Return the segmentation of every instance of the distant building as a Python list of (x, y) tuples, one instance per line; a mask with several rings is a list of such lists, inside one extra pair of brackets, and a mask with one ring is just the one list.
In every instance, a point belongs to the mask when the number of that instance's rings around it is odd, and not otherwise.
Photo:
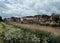
[(37, 18), (38, 21), (38, 23), (41, 17), (41, 15), (36, 15), (33, 17)]
[(22, 23), (37, 23), (38, 20), (39, 19), (33, 16), (29, 16), (27, 17), (22, 17)]
[(51, 16), (45, 15), (36, 15), (34, 16), (22, 17), (22, 22), (25, 23), (37, 23), (50, 21)]
[(14, 22), (20, 22), (21, 21), (20, 18), (16, 17), (11, 17), (11, 21)]
[(41, 15), (40, 20), (40, 22), (45, 22), (50, 21), (51, 16), (45, 15)]
[(4, 21), (7, 22), (20, 22), (21, 21), (20, 18), (14, 17), (10, 17), (12, 18), (5, 18)]
[(4, 20), (2, 21), (6, 22), (10, 22), (12, 20), (9, 18), (4, 18)]

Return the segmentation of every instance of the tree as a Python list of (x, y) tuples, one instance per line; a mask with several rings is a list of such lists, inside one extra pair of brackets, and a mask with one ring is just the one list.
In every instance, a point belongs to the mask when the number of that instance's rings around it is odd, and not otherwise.
[(41, 16), (42, 15), (35, 15), (34, 17), (38, 18), (38, 23), (39, 21), (39, 20)]
[(52, 14), (52, 20), (56, 22), (60, 21), (59, 20), (59, 15), (55, 14)]
[(3, 21), (6, 22), (6, 18), (5, 17)]
[(0, 17), (0, 22), (3, 21), (1, 15)]
[(60, 17), (56, 16), (53, 18), (55, 22), (58, 22), (59, 18)]

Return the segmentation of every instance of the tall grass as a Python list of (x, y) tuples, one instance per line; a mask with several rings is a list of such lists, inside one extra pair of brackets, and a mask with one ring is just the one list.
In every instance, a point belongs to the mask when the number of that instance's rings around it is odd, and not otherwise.
[(3, 43), (60, 43), (60, 37), (59, 37), (53, 36), (55, 35), (49, 32), (43, 31), (39, 31), (37, 30), (34, 32), (28, 29), (21, 28), (14, 25), (13, 25), (2, 23), (2, 28), (4, 28), (4, 30), (2, 32), (2, 38), (3, 36), (2, 40), (3, 38)]
[(39, 25), (46, 26), (56, 27), (60, 27), (60, 23), (50, 22), (51, 23), (45, 22), (43, 23), (39, 23)]

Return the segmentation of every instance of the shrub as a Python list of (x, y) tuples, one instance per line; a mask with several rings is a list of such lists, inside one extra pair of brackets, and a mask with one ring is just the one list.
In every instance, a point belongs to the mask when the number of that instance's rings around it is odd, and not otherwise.
[(60, 25), (60, 23), (50, 23), (50, 26), (55, 27), (59, 27)]
[(46, 21), (45, 26), (49, 26), (49, 24), (51, 23), (47, 22)]

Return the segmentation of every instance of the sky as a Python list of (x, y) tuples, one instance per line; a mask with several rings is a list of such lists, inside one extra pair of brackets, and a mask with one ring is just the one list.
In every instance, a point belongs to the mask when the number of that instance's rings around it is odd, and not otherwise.
[(60, 13), (60, 0), (0, 0), (0, 16), (5, 17), (11, 17), (13, 16), (17, 17), (28, 16), (40, 14), (44, 14), (51, 15), (51, 13)]

